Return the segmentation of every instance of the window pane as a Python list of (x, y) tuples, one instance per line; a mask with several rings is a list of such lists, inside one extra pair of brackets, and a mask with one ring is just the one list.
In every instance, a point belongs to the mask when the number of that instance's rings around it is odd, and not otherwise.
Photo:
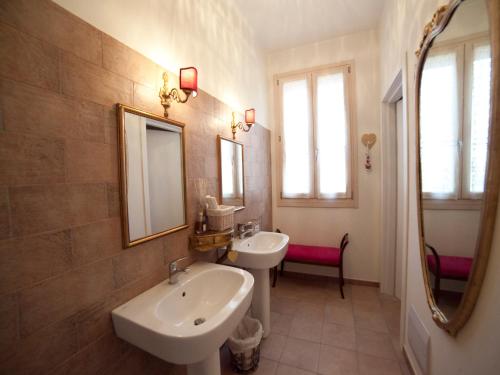
[(283, 83), (282, 88), (283, 148), (284, 146), (283, 165), (283, 197), (291, 197), (305, 195), (309, 196), (312, 192), (311, 169), (311, 131), (310, 98), (308, 88), (308, 82), (306, 78), (298, 80)]
[(488, 135), (490, 111), (490, 78), (491, 68), (490, 45), (484, 45), (482, 46), (476, 46), (473, 50), (472, 83), (471, 106), (470, 133), (469, 188), (470, 192), (475, 193), (482, 193), (484, 189), (484, 183), (487, 155)]
[(422, 78), (420, 97), (421, 101), (420, 120), (420, 134), (422, 181), (422, 189), (423, 193), (431, 194), (434, 198), (456, 196), (457, 190), (457, 174), (459, 130), (458, 107), (457, 56), (456, 52), (448, 52), (428, 57), (425, 63)]
[(343, 72), (319, 76), (316, 81), (317, 87), (317, 133), (318, 163), (319, 193), (322, 198), (340, 196), (346, 196), (347, 190), (348, 170), (347, 172), (348, 132), (344, 93), (344, 81)]

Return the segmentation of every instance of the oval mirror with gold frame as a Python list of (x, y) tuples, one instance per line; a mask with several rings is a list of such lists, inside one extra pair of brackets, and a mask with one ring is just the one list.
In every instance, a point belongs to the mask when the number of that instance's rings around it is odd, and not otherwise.
[(484, 0), (452, 0), (449, 4), (438, 8), (430, 23), (425, 26), (423, 39), (417, 52), (418, 62), (416, 74), (416, 125), (418, 216), (421, 259), (427, 299), (435, 323), (454, 337), (470, 318), (479, 295), (487, 267), (496, 217), (500, 182), (500, 59), (500, 2)]

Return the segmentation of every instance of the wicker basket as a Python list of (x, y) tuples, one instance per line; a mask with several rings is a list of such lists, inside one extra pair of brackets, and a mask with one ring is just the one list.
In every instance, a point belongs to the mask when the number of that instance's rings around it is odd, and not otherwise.
[(211, 209), (209, 208), (206, 210), (208, 219), (208, 230), (219, 231), (223, 231), (227, 229), (233, 228), (234, 222), (234, 206), (225, 206), (221, 205), (216, 209)]
[(233, 370), (238, 373), (247, 374), (253, 372), (258, 368), (260, 356), (260, 342), (258, 346), (246, 352), (242, 353), (235, 354), (229, 349), (231, 356), (231, 366)]

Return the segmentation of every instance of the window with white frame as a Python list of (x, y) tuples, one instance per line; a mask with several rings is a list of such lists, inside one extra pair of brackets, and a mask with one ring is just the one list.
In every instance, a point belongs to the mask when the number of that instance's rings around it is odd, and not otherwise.
[(437, 46), (427, 58), (423, 71), (420, 98), (420, 145), (422, 170), (422, 190), (424, 199), (433, 200), (450, 200), (455, 201), (480, 199), (483, 193), (486, 165), (490, 107), (490, 46), (487, 37), (477, 39)]
[(303, 206), (354, 206), (353, 161), (351, 106), (351, 81), (352, 69), (350, 64), (345, 64), (301, 72), (277, 77), (278, 116), (280, 124), (279, 144), (281, 149), (280, 168), (280, 205)]

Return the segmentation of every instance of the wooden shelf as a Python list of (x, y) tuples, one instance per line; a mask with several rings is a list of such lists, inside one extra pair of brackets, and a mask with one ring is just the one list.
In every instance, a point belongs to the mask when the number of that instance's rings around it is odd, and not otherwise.
[(190, 247), (195, 250), (202, 252), (210, 251), (221, 248), (225, 248), (232, 244), (233, 228), (222, 232), (210, 231), (200, 234), (195, 234), (190, 237)]

